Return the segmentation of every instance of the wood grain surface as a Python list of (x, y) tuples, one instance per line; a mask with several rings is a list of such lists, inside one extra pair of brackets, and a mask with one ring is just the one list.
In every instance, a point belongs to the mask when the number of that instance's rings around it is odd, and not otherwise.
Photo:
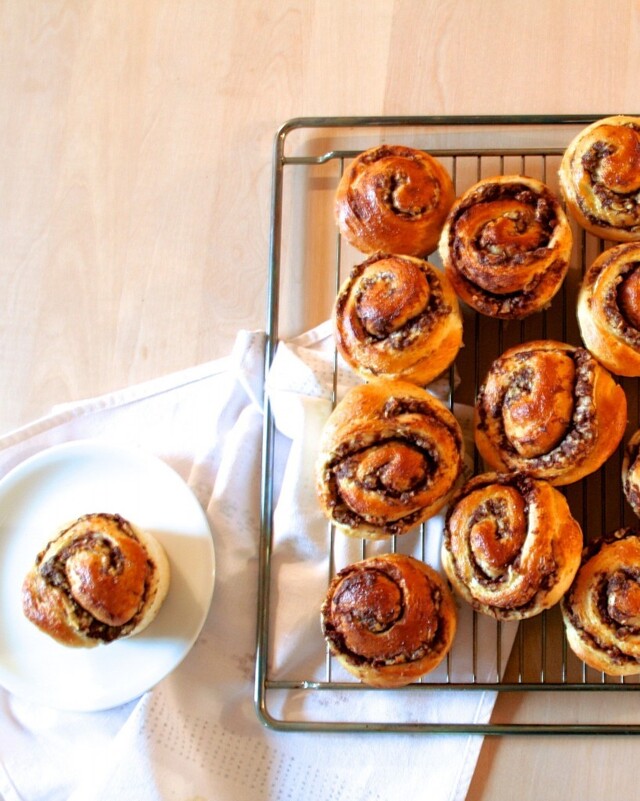
[[(288, 118), (306, 115), (640, 113), (640, 5), (630, 0), (607, 4), (593, 0), (402, 0), (266, 2), (251, 0), (1, 0), (0, 7), (0, 283), (3, 300), (0, 321), (0, 434), (28, 422), (58, 404), (113, 390), (228, 354), (239, 328), (265, 328), (272, 143), (277, 127)], [(469, 796), (470, 800), (634, 797), (635, 775), (619, 766), (632, 762), (639, 744), (635, 738), (514, 737), (486, 739)], [(517, 720), (531, 703), (543, 717), (558, 715), (557, 697), (501, 698), (495, 717)], [(566, 700), (566, 715), (591, 702), (596, 716), (612, 701), (608, 695)]]

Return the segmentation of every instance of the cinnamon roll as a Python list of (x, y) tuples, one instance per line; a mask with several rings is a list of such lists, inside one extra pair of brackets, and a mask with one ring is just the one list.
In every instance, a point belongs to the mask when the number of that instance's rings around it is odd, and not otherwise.
[(567, 640), (574, 653), (587, 665), (613, 676), (640, 674), (640, 532), (630, 528), (622, 528), (589, 544), (584, 549), (580, 567), (572, 585), (561, 602), (561, 606)]
[(472, 478), (452, 498), (446, 515), (442, 551), (443, 567), (455, 591), (479, 612), (503, 620), (529, 618), (556, 604), (570, 586), (580, 563), (583, 541), (581, 528), (572, 516), (565, 496), (547, 482), (521, 473), (486, 473)]
[(635, 377), (640, 376), (640, 243), (623, 243), (603, 252), (586, 271), (578, 296), (577, 313), (583, 343), (601, 363), (615, 374)]
[(406, 382), (380, 380), (350, 388), (326, 422), (321, 438), (316, 470), (317, 493), (322, 510), (345, 534), (370, 539), (377, 539), (405, 533), (441, 510), (454, 489), (463, 469), (463, 441), (461, 429), (454, 415), (426, 390)]
[(572, 235), (569, 222), (557, 198), (547, 186), (538, 180), (520, 175), (509, 175), (483, 179), (468, 189), (454, 204), (444, 225), (439, 245), (439, 251), (446, 273), (459, 297), (473, 309), (485, 315), (505, 319), (521, 319), (548, 306), (562, 284), (568, 269), (572, 246)]
[(23, 610), (26, 617), (42, 631), (66, 646), (91, 647), (138, 634), (152, 622), (166, 597), (170, 580), (169, 564), (162, 546), (149, 534), (138, 529), (119, 515), (99, 513), (84, 515), (66, 527), (38, 554), (34, 564), (25, 577), (22, 589)]
[(640, 429), (635, 431), (628, 441), (624, 450), (622, 465), (622, 481), (623, 493), (626, 499), (636, 516), (640, 517)]
[(445, 217), (456, 196), (451, 178), (442, 164), (428, 153), (409, 147), (385, 144), (367, 150), (356, 157), (344, 172), (337, 189), (335, 201), (335, 215), (339, 229), (348, 242), (363, 253), (370, 254), (380, 251), (417, 256), (423, 256), (435, 250)]
[(624, 391), (586, 349), (551, 340), (540, 340), (522, 344), (509, 349), (493, 362), (477, 394), (474, 425), (476, 447), (488, 466), (494, 470), (526, 472), (537, 478), (544, 478), (557, 486), (572, 483), (595, 471), (608, 459), (620, 442), (625, 430), (627, 406)]
[(574, 138), (565, 151), (559, 170), (560, 186), (571, 214), (582, 227), (596, 236), (615, 241), (640, 241), (640, 117), (617, 115), (600, 119), (586, 127)]
[(433, 669), (441, 662), (452, 645), (457, 623), (455, 604), (446, 583), (434, 569), (412, 557), (399, 554), (389, 554), (369, 558), (351, 565), (340, 571), (330, 584), (321, 612), (322, 629), (331, 651), (346, 670), (370, 686), (388, 688), (407, 685)]
[(355, 267), (340, 289), (334, 308), (334, 317), (337, 347), (346, 362), (365, 379), (378, 377), (405, 380), (425, 385), (442, 373), (454, 360), (462, 343), (462, 321), (456, 296), (449, 282), (442, 273), (428, 262), (409, 256), (377, 254)]

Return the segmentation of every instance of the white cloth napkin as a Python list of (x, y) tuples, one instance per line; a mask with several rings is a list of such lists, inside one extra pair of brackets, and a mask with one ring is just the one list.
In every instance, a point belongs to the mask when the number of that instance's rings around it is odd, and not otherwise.
[[(29, 456), (59, 442), (89, 438), (138, 446), (168, 462), (192, 488), (210, 520), (216, 554), (216, 581), (210, 613), (195, 646), (174, 672), (139, 699), (113, 710), (80, 714), (45, 709), (0, 690), (0, 793), (4, 801), (104, 801), (115, 798), (125, 801), (225, 801), (296, 799), (327, 801), (388, 801), (410, 791), (433, 800), (465, 798), (482, 739), (479, 735), (346, 734), (275, 732), (261, 725), (252, 706), (257, 592), (264, 334), (241, 331), (230, 357), (90, 401), (60, 407), (44, 418), (0, 438), (0, 476)], [(325, 528), (310, 494), (309, 473), (314, 439), (327, 409), (326, 388), (309, 367), (309, 357), (327, 366), (326, 328), (281, 348), (269, 382), (274, 405), (289, 409), (277, 441), (274, 576), (279, 590), (292, 590), (288, 603), (281, 597), (273, 612), (273, 669), (280, 678), (318, 669), (317, 658), (323, 647), (319, 633), (317, 592), (324, 592), (328, 566), (322, 546)], [(471, 699), (458, 692), (428, 693), (417, 709), (408, 703), (408, 718), (424, 719), (425, 705), (434, 705), (435, 720), (488, 720), (494, 693), (481, 693)], [(343, 713), (344, 699), (314, 701), (303, 695), (279, 713), (336, 719)], [(379, 718), (393, 712), (393, 694), (379, 693), (371, 709), (359, 699), (354, 711)], [(468, 622), (461, 615), (462, 638)], [(427, 559), (438, 556), (430, 547)]]

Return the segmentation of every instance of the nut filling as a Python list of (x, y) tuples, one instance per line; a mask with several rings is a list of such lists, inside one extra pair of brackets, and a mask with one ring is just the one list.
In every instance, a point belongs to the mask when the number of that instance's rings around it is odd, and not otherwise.
[[(578, 158), (599, 208), (594, 209), (587, 197), (577, 193), (576, 200), (582, 213), (594, 225), (633, 231), (640, 229), (640, 186), (637, 178), (640, 161), (640, 126), (632, 123), (628, 123), (618, 128), (616, 142), (604, 139), (593, 141), (585, 152), (577, 152), (574, 158)], [(636, 180), (621, 180), (621, 177), (635, 170)], [(614, 222), (610, 219), (611, 215), (616, 215)]]
[[(417, 496), (431, 485), (438, 470), (438, 452), (426, 442), (408, 443), (394, 438), (377, 440), (373, 438), (361, 449), (351, 453), (330, 467), (326, 479), (331, 491), (334, 516), (337, 522), (356, 527), (361, 520), (382, 527), (390, 534), (398, 533), (414, 520), (418, 520), (422, 512), (421, 504), (415, 509)], [(388, 512), (378, 515), (370, 512), (366, 500), (360, 501), (360, 490), (385, 496), (389, 505), (395, 501), (397, 519), (389, 519)]]
[[(125, 636), (134, 629), (139, 620), (139, 615), (149, 595), (150, 589), (150, 577), (153, 570), (153, 564), (148, 558), (144, 586), (137, 609), (133, 610), (130, 618), (123, 625), (111, 625), (99, 619), (80, 604), (72, 583), (69, 565), (77, 555), (88, 552), (95, 556), (99, 554), (103, 562), (103, 572), (117, 578), (128, 568), (126, 558), (115, 542), (97, 532), (88, 531), (81, 537), (76, 537), (70, 545), (62, 549), (52, 558), (39, 564), (39, 573), (46, 581), (63, 592), (76, 618), (79, 630), (91, 638), (107, 643)], [(114, 514), (111, 518), (118, 522), (126, 536), (137, 542), (138, 538), (127, 522)], [(39, 563), (47, 549), (45, 548), (37, 557)]]
[(640, 263), (630, 263), (608, 287), (604, 295), (602, 309), (611, 329), (625, 342), (633, 348), (640, 350), (640, 312), (630, 298), (630, 288), (640, 280)]
[(578, 529), (567, 530), (557, 529), (558, 519), (553, 519), (558, 493), (544, 482), (538, 481), (525, 474), (488, 473), (473, 477), (452, 499), (446, 515), (442, 550), (444, 567), (452, 583), (475, 609), (500, 619), (514, 619), (527, 617), (550, 605), (552, 599), (569, 584), (574, 573), (566, 571), (566, 552), (556, 544), (558, 539), (570, 540), (576, 570), (583, 540)]
[(623, 492), (628, 502), (634, 511), (640, 510), (640, 436), (635, 435), (627, 444), (623, 464)]
[(506, 317), (523, 317), (540, 308), (540, 297), (552, 296), (560, 285), (568, 268), (568, 255), (566, 247), (558, 247), (560, 231), (569, 231), (557, 199), (543, 183), (534, 188), (513, 180), (508, 183), (483, 183), (460, 200), (448, 224), (448, 253), (460, 294), (478, 311), (487, 315)]
[[(442, 477), (448, 465), (444, 464), (438, 441), (430, 439), (427, 435), (418, 436), (410, 429), (411, 418), (417, 415), (444, 435), (452, 452), (460, 454), (462, 447), (462, 436), (460, 430), (434, 414), (433, 410), (419, 400), (391, 397), (383, 408), (382, 417), (393, 422), (388, 434), (384, 431), (351, 439), (336, 449), (335, 459), (325, 469), (324, 480), (329, 490), (332, 515), (337, 522), (354, 528), (365, 522), (381, 527), (389, 535), (403, 532), (422, 517), (425, 495), (443, 481)], [(384, 498), (384, 508), (376, 514), (379, 505), (375, 496)]]
[(406, 606), (406, 588), (401, 572), (391, 565), (384, 569), (370, 568), (363, 570), (351, 566), (341, 571), (334, 591), (323, 607), (323, 632), (335, 649), (354, 665), (369, 664), (376, 667), (414, 662), (421, 659), (431, 652), (444, 647), (446, 631), (440, 618), (441, 594), (437, 587), (431, 587), (425, 576), (420, 579), (423, 583), (424, 605), (433, 621), (426, 623), (426, 612), (421, 613), (425, 618), (425, 625), (413, 627), (410, 635), (393, 636), (395, 626), (403, 627), (415, 613)]
[[(388, 209), (401, 218), (418, 219), (430, 213), (433, 208), (437, 206), (440, 200), (441, 188), (438, 182), (432, 177), (427, 189), (417, 194), (406, 170), (397, 169), (395, 171), (383, 172), (376, 176), (374, 184), (375, 193), (380, 197)], [(387, 146), (381, 146), (362, 156), (362, 164), (370, 165), (383, 160), (400, 158), (406, 160), (408, 166), (412, 166), (416, 170), (421, 171), (422, 167), (419, 159), (414, 150), (399, 147), (391, 148)], [(355, 215), (365, 223), (370, 213), (370, 201), (365, 195), (361, 202), (359, 193), (351, 191), (349, 195), (349, 201)]]
[(499, 433), (500, 447), (515, 469), (526, 470), (560, 467), (567, 462), (580, 462), (590, 451), (597, 433), (595, 422), (595, 410), (593, 398), (595, 361), (586, 349), (577, 348), (564, 353), (567, 359), (572, 359), (575, 367), (575, 380), (573, 386), (562, 391), (566, 394), (572, 393), (571, 410), (564, 434), (556, 445), (547, 452), (529, 457), (523, 456), (505, 426), (504, 412), (521, 396), (531, 390), (531, 370), (527, 363), (530, 358), (536, 355), (536, 351), (523, 351), (509, 358), (496, 360), (492, 370), (492, 385), (497, 386), (497, 392), (491, 402), (486, 395), (486, 381), (478, 395), (478, 427), (486, 431), (491, 429)]
[[(348, 318), (352, 334), (358, 341), (370, 346), (378, 345), (393, 350), (401, 351), (411, 346), (435, 328), (439, 319), (447, 317), (452, 311), (451, 307), (444, 299), (443, 287), (434, 269), (419, 268), (416, 264), (400, 257), (378, 254), (353, 268), (348, 283), (338, 296), (336, 303), (336, 316)], [(379, 264), (381, 269), (373, 272)]]
[(563, 612), (573, 628), (588, 648), (605, 655), (612, 664), (623, 667), (640, 665), (640, 568), (625, 563), (624, 557), (613, 563), (604, 563), (601, 569), (598, 562), (610, 546), (614, 547), (626, 539), (635, 539), (638, 535), (637, 529), (620, 529), (612, 535), (588, 543), (583, 552), (581, 569), (595, 559), (593, 571), (588, 583), (583, 587), (577, 580), (563, 601)]

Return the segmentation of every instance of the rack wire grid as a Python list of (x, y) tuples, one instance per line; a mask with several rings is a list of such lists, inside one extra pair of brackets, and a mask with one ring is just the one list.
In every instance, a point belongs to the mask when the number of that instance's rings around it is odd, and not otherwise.
[[(266, 370), (271, 363), (279, 339), (296, 335), (328, 318), (339, 286), (353, 265), (364, 258), (342, 241), (333, 218), (333, 201), (338, 181), (348, 161), (366, 148), (387, 142), (420, 147), (440, 159), (450, 172), (458, 195), (482, 177), (503, 174), (524, 174), (538, 178), (558, 193), (557, 174), (562, 154), (574, 135), (589, 123), (608, 114), (593, 115), (502, 117), (398, 117), (300, 118), (287, 121), (276, 134), (273, 159), (268, 289)], [(270, 674), (270, 632), (275, 614), (272, 602), (273, 516), (278, 480), (274, 467), (275, 425), (266, 396), (262, 469), (255, 703), (260, 721), (276, 730), (317, 731), (467, 732), (490, 734), (525, 733), (640, 733), (640, 716), (608, 720), (606, 711), (592, 720), (577, 716), (553, 722), (532, 719), (480, 722), (393, 720), (373, 721), (348, 716), (348, 697), (379, 691), (337, 675), (333, 658), (326, 649), (324, 676), (281, 681)], [(640, 689), (637, 678), (612, 678), (585, 666), (568, 648), (558, 607), (518, 624), (514, 638), (505, 636), (504, 624), (493, 620), (491, 669), (478, 673), (479, 647), (487, 648), (486, 621), (473, 612), (471, 646), (463, 664), (450, 665), (450, 654), (443, 677), (411, 684), (397, 693), (461, 690), (468, 693), (551, 693), (572, 694), (572, 706), (583, 708), (583, 693), (599, 691), (610, 695)], [(448, 402), (452, 408), (473, 406), (476, 391), (492, 361), (509, 346), (535, 339), (555, 339), (581, 345), (575, 312), (577, 293), (585, 267), (610, 244), (586, 233), (573, 222), (574, 248), (568, 276), (549, 308), (522, 321), (502, 321), (479, 315), (462, 305), (466, 343), (449, 372)], [(624, 442), (639, 425), (640, 401), (637, 379), (618, 379), (626, 392), (629, 411), (628, 429), (619, 450), (600, 470), (563, 491), (587, 541), (619, 527), (639, 525), (622, 495), (620, 475)], [(346, 718), (338, 720), (310, 720), (279, 712), (287, 706), (279, 701), (274, 714), (271, 702), (276, 693), (285, 698), (291, 694), (339, 693), (347, 705)], [(332, 550), (336, 536), (328, 523), (327, 548)], [(425, 525), (416, 534), (425, 553)], [(363, 540), (360, 558), (365, 558), (369, 545)], [(474, 455), (476, 473), (482, 471), (478, 456)], [(394, 537), (387, 550), (399, 547)], [(437, 253), (428, 258), (438, 265)], [(322, 639), (318, 621), (317, 638)]]

